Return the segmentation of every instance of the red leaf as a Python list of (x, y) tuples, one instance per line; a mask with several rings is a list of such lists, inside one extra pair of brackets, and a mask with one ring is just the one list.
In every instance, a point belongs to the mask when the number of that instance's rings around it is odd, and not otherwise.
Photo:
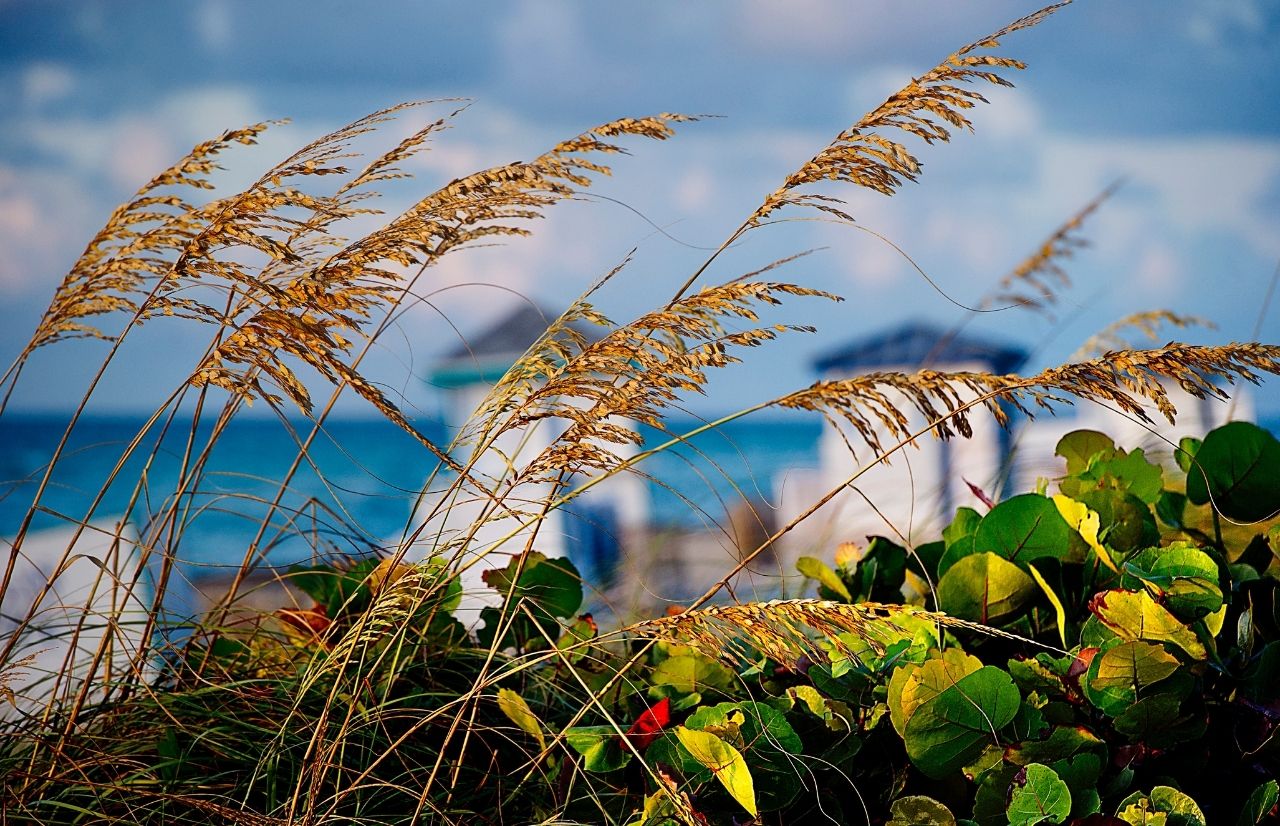
[(665, 698), (641, 714), (627, 732), (627, 736), (639, 751), (648, 747), (664, 728), (671, 723), (670, 703), (669, 698)]
[(995, 508), (995, 502), (979, 487), (966, 479), (963, 480), (973, 494), (989, 508)]

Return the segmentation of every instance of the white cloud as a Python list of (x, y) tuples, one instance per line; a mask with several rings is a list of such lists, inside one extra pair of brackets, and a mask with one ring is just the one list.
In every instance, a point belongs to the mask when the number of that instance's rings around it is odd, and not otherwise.
[(1109, 179), (1124, 176), (1128, 182), (1126, 188), (1141, 200), (1148, 224), (1159, 224), (1187, 238), (1214, 232), (1237, 236), (1266, 258), (1280, 257), (1280, 237), (1275, 230), (1275, 216), (1265, 211), (1262, 200), (1280, 181), (1280, 139), (1201, 136), (1130, 139), (1122, 140), (1051, 135), (1037, 142), (1039, 160), (1038, 191), (1069, 194), (1083, 202)]
[(212, 52), (223, 52), (231, 45), (233, 34), (233, 22), (231, 9), (225, 0), (202, 0), (192, 6), (193, 24), (197, 38), (206, 49)]
[(1204, 46), (1218, 48), (1227, 47), (1237, 35), (1258, 35), (1266, 29), (1266, 17), (1261, 0), (1200, 0), (1191, 4), (1185, 18), (1185, 30), (1190, 39)]
[(75, 87), (75, 77), (71, 69), (64, 65), (55, 63), (39, 62), (25, 67), (22, 73), (22, 89), (23, 99), (26, 104), (33, 107), (65, 98)]
[[(496, 31), (503, 71), (517, 81), (535, 76), (542, 79), (567, 79), (575, 76), (584, 64), (590, 65), (591, 44), (583, 28), (578, 9), (564, 0), (519, 0), (514, 9), (501, 17)], [(531, 66), (539, 67), (536, 73), (528, 71)]]
[(675, 191), (675, 205), (686, 212), (693, 212), (704, 209), (711, 205), (716, 193), (716, 181), (710, 168), (704, 164), (699, 164), (688, 169), (681, 175)]

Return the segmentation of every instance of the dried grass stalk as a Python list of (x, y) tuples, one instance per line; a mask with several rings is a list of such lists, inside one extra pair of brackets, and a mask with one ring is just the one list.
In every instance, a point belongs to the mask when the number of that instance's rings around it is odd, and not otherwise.
[(1181, 315), (1164, 309), (1133, 313), (1112, 323), (1085, 340), (1080, 347), (1068, 360), (1073, 361), (1096, 357), (1108, 351), (1125, 349), (1133, 346), (1123, 334), (1127, 331), (1139, 332), (1150, 341), (1158, 340), (1160, 328), (1167, 326), (1182, 329), (1193, 327), (1216, 329), (1216, 325), (1210, 320), (1190, 315)]
[(984, 309), (1012, 305), (1047, 313), (1050, 306), (1056, 304), (1059, 292), (1071, 286), (1071, 280), (1060, 262), (1073, 256), (1077, 250), (1088, 246), (1088, 241), (1078, 234), (1084, 223), (1121, 186), (1119, 180), (1109, 186), (1072, 216), (1044, 240), (1037, 250), (1001, 279), (993, 293), (982, 301), (980, 306)]
[(778, 663), (796, 667), (803, 658), (813, 662), (828, 662), (831, 650), (858, 654), (840, 635), (849, 634), (878, 654), (893, 640), (911, 637), (913, 632), (903, 625), (904, 620), (923, 621), (947, 628), (959, 628), (1021, 641), (1021, 637), (943, 614), (905, 605), (891, 605), (867, 602), (854, 604), (814, 599), (796, 599), (751, 603), (733, 603), (637, 622), (622, 631), (639, 637), (690, 645), (708, 657), (743, 665), (756, 661), (762, 655)]
[(1159, 349), (1111, 351), (1096, 359), (1062, 365), (1028, 377), (975, 372), (880, 372), (839, 380), (821, 381), (778, 400), (779, 406), (823, 412), (845, 419), (876, 454), (884, 453), (886, 437), (896, 441), (912, 440), (917, 435), (908, 414), (921, 414), (939, 438), (972, 434), (969, 416), (975, 407), (983, 407), (1002, 425), (1008, 424), (1008, 413), (1002, 402), (1033, 418), (1037, 410), (1051, 410), (1054, 403), (1072, 403), (1072, 397), (1103, 403), (1151, 424), (1152, 420), (1145, 402), (1152, 404), (1172, 424), (1177, 412), (1163, 383), (1171, 382), (1197, 398), (1228, 398), (1218, 381), (1233, 384), (1238, 378), (1257, 384), (1260, 373), (1280, 373), (1280, 346), (1255, 343), (1234, 343), (1222, 346), (1202, 346), (1173, 343)]
[(1019, 19), (996, 32), (958, 50), (933, 69), (908, 84), (840, 134), (828, 146), (791, 175), (768, 196), (747, 222), (753, 227), (786, 205), (804, 205), (831, 213), (848, 220), (854, 220), (837, 205), (842, 202), (828, 196), (797, 193), (799, 188), (825, 180), (850, 182), (890, 196), (905, 180), (916, 181), (921, 171), (921, 161), (901, 143), (885, 135), (890, 128), (919, 138), (929, 144), (949, 141), (952, 128), (973, 129), (965, 112), (987, 99), (966, 85), (979, 80), (1000, 86), (1014, 85), (996, 70), (1026, 68), (1022, 61), (978, 52), (996, 47), (1004, 36), (1035, 25), (1068, 4), (1069, 0), (1045, 8)]

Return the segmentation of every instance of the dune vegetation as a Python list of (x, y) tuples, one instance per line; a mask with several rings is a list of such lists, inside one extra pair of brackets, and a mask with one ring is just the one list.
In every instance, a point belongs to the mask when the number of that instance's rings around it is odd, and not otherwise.
[[(146, 520), (114, 526), (107, 543), (133, 563), (122, 568), (99, 559), (95, 593), (118, 594), (109, 610), (91, 593), (73, 625), (42, 635), (42, 613), (6, 599), (15, 626), (0, 642), (0, 690), (11, 707), (0, 723), (0, 823), (491, 823), (1256, 824), (1275, 821), (1280, 763), (1280, 531), (1280, 442), (1254, 424), (1233, 423), (1174, 445), (1168, 468), (1100, 433), (1077, 431), (1059, 442), (1060, 476), (979, 511), (963, 507), (935, 540), (909, 547), (881, 536), (858, 548), (814, 548), (799, 561), (813, 598), (740, 601), (725, 586), (826, 499), (774, 531), (699, 599), (667, 615), (601, 627), (586, 611), (590, 590), (571, 561), (539, 553), (539, 529), (549, 514), (697, 432), (642, 444), (633, 423), (662, 429), (673, 403), (758, 347), (809, 328), (761, 323), (761, 308), (840, 298), (785, 279), (790, 259), (711, 284), (712, 263), (746, 235), (796, 215), (853, 224), (840, 184), (890, 194), (921, 177), (920, 154), (966, 130), (986, 84), (1007, 85), (1024, 64), (1001, 53), (1007, 39), (1063, 10), (1052, 5), (954, 52), (842, 131), (755, 205), (675, 292), (632, 321), (613, 322), (591, 303), (596, 291), (630, 277), (625, 263), (585, 291), (493, 388), (451, 444), (428, 439), (363, 365), (367, 353), (430, 282), (436, 262), (465, 248), (524, 235), (551, 208), (586, 191), (629, 142), (671, 139), (692, 117), (670, 114), (612, 120), (554, 146), (532, 160), (477, 171), (429, 192), (398, 215), (381, 215), (374, 196), (459, 115), (454, 102), (410, 103), (379, 111), (304, 146), (236, 193), (216, 187), (219, 154), (255, 142), (270, 123), (235, 129), (197, 146), (116, 209), (63, 280), (27, 346), (4, 375), (1, 416), (33, 353), (71, 338), (100, 338), (106, 353), (84, 396), (84, 411), (124, 345), (158, 324), (204, 325), (208, 347), (123, 450), (104, 490), (131, 460), (149, 466), (159, 434), (185, 434), (177, 483), (158, 493), (143, 472), (129, 502)], [(1124, 333), (1191, 319), (1159, 310), (1108, 327), (1075, 361), (1025, 376), (921, 369), (814, 382), (703, 427), (777, 407), (815, 412), (851, 429), (865, 462), (831, 497), (920, 438), (966, 438), (975, 417), (1028, 418), (1083, 399), (1142, 419), (1177, 416), (1171, 387), (1203, 399), (1280, 371), (1280, 347), (1255, 342), (1130, 348)], [(285, 502), (339, 398), (353, 393), (412, 436), (434, 462), (416, 521), (398, 544), (342, 560)], [(297, 456), (246, 548), (229, 591), (209, 613), (174, 626), (161, 609), (207, 481), (208, 459), (230, 422), (253, 402), (275, 412)], [(1032, 310), (1064, 286), (1063, 267), (1091, 203), (994, 289), (985, 309)], [(310, 601), (251, 611), (243, 597), (282, 534), (316, 543), (317, 565), (272, 573)], [(75, 414), (7, 550), (0, 595), (8, 592), (51, 478), (81, 417)], [(550, 446), (527, 462), (484, 462), (535, 427), (555, 427)], [(73, 563), (80, 533), (101, 532), (100, 497), (65, 519), (76, 529), (57, 570)], [(390, 120), (425, 117), (426, 122), (390, 149), (358, 159)], [(464, 576), (480, 570), (491, 600), (476, 616), (458, 617)], [(55, 643), (67, 652), (60, 666), (29, 680), (36, 651)], [(468, 524), (442, 524), (465, 505)], [(32, 606), (57, 588), (56, 571)]]

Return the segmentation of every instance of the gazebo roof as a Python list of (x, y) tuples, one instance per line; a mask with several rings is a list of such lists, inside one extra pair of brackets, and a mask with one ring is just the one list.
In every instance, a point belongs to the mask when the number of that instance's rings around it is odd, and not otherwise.
[(863, 371), (888, 368), (942, 367), (975, 362), (995, 373), (1007, 373), (1016, 370), (1026, 361), (1028, 354), (1024, 348), (1006, 342), (957, 333), (954, 328), (947, 328), (925, 321), (914, 320), (894, 328), (861, 338), (819, 356), (813, 363), (818, 373)]
[[(522, 302), (507, 314), (477, 334), (468, 337), (432, 367), (430, 382), (439, 387), (454, 388), (482, 382), (491, 384), (499, 379), (547, 329), (558, 315), (528, 302)], [(591, 340), (600, 338), (600, 328), (585, 324), (570, 325)]]

